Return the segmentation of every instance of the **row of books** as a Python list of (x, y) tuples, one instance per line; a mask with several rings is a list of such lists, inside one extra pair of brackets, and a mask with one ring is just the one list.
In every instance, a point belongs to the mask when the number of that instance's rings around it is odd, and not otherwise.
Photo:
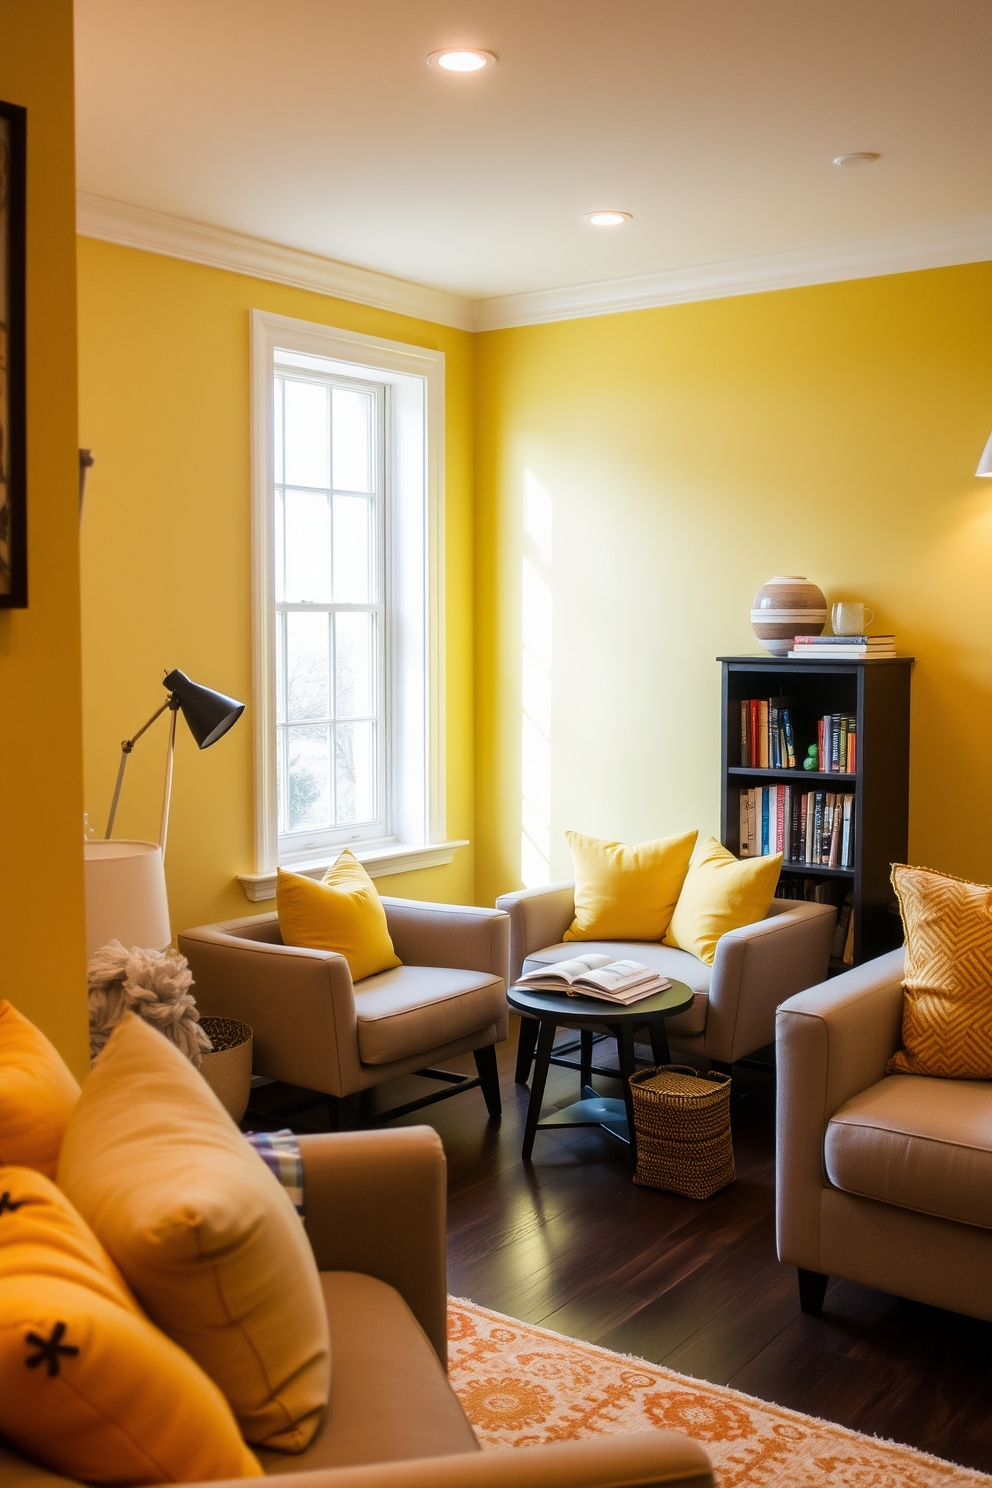
[(894, 634), (870, 636), (866, 635), (850, 636), (823, 635), (819, 636), (798, 636), (794, 638), (793, 647), (787, 654), (792, 659), (829, 658), (847, 660), (865, 658), (892, 657), (896, 655)]
[(855, 715), (846, 713), (827, 714), (817, 722), (817, 745), (809, 747), (807, 758), (803, 767), (823, 772), (855, 773), (857, 765), (857, 724)]
[(783, 698), (747, 699), (741, 701), (741, 765), (753, 768), (797, 768), (797, 762), (791, 709)]
[(748, 857), (782, 853), (785, 863), (836, 868), (852, 868), (854, 863), (854, 794), (802, 790), (797, 786), (779, 785), (742, 790), (740, 794), (740, 857)]

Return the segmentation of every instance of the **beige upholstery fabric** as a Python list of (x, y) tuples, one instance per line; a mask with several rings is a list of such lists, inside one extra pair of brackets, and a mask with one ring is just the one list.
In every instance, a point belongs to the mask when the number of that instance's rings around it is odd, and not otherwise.
[[(901, 1041), (903, 953), (900, 949), (788, 1000), (777, 1012), (777, 1060), (778, 1064), (776, 1218), (779, 1259), (788, 1264), (854, 1281), (929, 1304), (992, 1320), (992, 1233), (990, 1229), (845, 1192), (833, 1186), (827, 1172), (826, 1139), (831, 1120), (879, 1084), (887, 1084), (886, 1063)], [(921, 1077), (892, 1077), (913, 1081), (919, 1099), (918, 1127), (927, 1120), (923, 1098), (932, 1082)], [(867, 1129), (859, 1119), (860, 1133), (849, 1130), (835, 1140), (846, 1147), (845, 1162)], [(894, 1114), (890, 1106), (880, 1142), (897, 1144), (902, 1138), (890, 1130)], [(896, 1162), (885, 1168), (888, 1184), (906, 1181)], [(933, 1126), (940, 1138), (950, 1125), (946, 1106)], [(952, 1200), (959, 1206), (973, 1202), (962, 1193)], [(885, 1164), (881, 1160), (872, 1167), (876, 1177)]]
[(294, 1473), (324, 1468), (478, 1451), (476, 1439), (433, 1349), (401, 1296), (386, 1283), (356, 1272), (334, 1272), (321, 1275), (335, 1367), (328, 1410), (310, 1448), (293, 1458), (267, 1450), (257, 1454), (266, 1473)]
[(359, 1053), (363, 1063), (379, 1065), (403, 1059), (474, 1033), (494, 1029), (507, 1013), (503, 980), (484, 973), (413, 965), (405, 965), (362, 980), (354, 985)]
[(828, 1178), (838, 1189), (963, 1223), (992, 1228), (992, 1083), (893, 1074), (845, 1102), (830, 1121), (825, 1137), (825, 1165)]
[[(766, 920), (722, 936), (711, 969), (688, 953), (649, 943), (622, 943), (626, 954), (653, 966), (655, 955), (683, 957), (678, 963), (666, 961), (666, 974), (689, 984), (696, 994), (692, 1008), (667, 1022), (673, 1047), (729, 1063), (771, 1043), (775, 1035), (775, 1011), (779, 1004), (802, 988), (815, 985), (826, 975), (836, 912), (832, 906), (774, 899)], [(592, 942), (564, 943), (562, 938), (573, 917), (573, 885), (566, 883), (499, 896), (497, 907), (509, 916), (509, 974), (512, 982), (536, 956), (567, 950), (574, 955), (593, 946)]]
[(666, 977), (686, 983), (694, 992), (693, 1006), (685, 1012), (665, 1021), (669, 1035), (679, 1032), (700, 1033), (705, 1031), (711, 968), (689, 953), (655, 943), (582, 941), (549, 946), (528, 955), (523, 963), (523, 971), (527, 972), (585, 953), (605, 954), (612, 958), (637, 960)]

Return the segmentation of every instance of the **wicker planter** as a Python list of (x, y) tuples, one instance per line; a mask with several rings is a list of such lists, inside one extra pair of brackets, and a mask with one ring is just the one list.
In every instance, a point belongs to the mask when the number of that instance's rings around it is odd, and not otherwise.
[(641, 1185), (667, 1190), (695, 1199), (704, 1199), (736, 1180), (729, 1115), (730, 1077), (716, 1072), (701, 1075), (688, 1066), (667, 1065), (638, 1072), (630, 1078), (637, 1143), (637, 1166), (634, 1181)]
[(200, 1018), (200, 1025), (211, 1039), (213, 1051), (203, 1054), (200, 1071), (234, 1121), (239, 1124), (247, 1107), (250, 1093), (252, 1069), (252, 1028), (239, 1020), (206, 1016)]

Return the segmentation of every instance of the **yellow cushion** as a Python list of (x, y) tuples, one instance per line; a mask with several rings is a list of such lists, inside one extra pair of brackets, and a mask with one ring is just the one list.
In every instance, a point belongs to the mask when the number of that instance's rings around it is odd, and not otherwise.
[(906, 944), (902, 1038), (904, 1047), (889, 1061), (888, 1071), (960, 1079), (992, 1079), (992, 888), (933, 871), (894, 864), (891, 877), (900, 905)]
[(0, 1001), (0, 1163), (31, 1167), (54, 1179), (61, 1143), (68, 1121), (80, 1094), (80, 1087), (56, 1049), (42, 1032), (7, 1001)]
[(631, 846), (570, 832), (566, 833), (575, 871), (575, 919), (563, 938), (567, 941), (615, 939), (624, 940), (660, 941), (668, 925), (684, 881), (697, 833), (692, 832)]
[(228, 1399), (247, 1441), (288, 1451), (302, 1451), (312, 1438), (328, 1400), (330, 1369), (328, 1333), (316, 1263), (299, 1218), (286, 1191), (238, 1131), (200, 1074), (171, 1042), (133, 1013), (126, 1013), (95, 1063), (66, 1131), (57, 1181), (113, 1258), (150, 1318), (200, 1363)]
[(712, 965), (718, 941), (728, 931), (756, 923), (766, 917), (780, 876), (782, 854), (739, 860), (711, 836), (690, 867), (663, 943), (692, 953), (707, 965)]
[(25, 1454), (52, 1471), (89, 1482), (108, 1484), (145, 1484), (261, 1476), (262, 1468), (240, 1437), (234, 1417), (221, 1392), (194, 1361), (144, 1317), (112, 1261), (65, 1196), (42, 1175), (24, 1167), (0, 1167), (0, 1432)]
[(373, 882), (357, 859), (346, 848), (319, 883), (309, 878), (279, 869), (277, 876), (277, 909), (281, 936), (285, 945), (337, 952), (347, 959), (354, 982), (401, 965), (394, 951), (381, 901)]

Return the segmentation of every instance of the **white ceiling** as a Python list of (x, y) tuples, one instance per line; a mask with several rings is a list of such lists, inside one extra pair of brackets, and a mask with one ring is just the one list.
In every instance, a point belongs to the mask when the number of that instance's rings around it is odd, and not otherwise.
[[(992, 4), (983, 0), (373, 0), (77, 0), (78, 185), (82, 192), (280, 243), (475, 298), (589, 283), (975, 221), (992, 213)], [(426, 67), (426, 53), (451, 44), (494, 50), (500, 65), (475, 76), (449, 76)], [(588, 227), (581, 214), (603, 206), (631, 211), (634, 222), (616, 231)], [(865, 150), (881, 151), (881, 161), (859, 170), (834, 167), (834, 155)]]

